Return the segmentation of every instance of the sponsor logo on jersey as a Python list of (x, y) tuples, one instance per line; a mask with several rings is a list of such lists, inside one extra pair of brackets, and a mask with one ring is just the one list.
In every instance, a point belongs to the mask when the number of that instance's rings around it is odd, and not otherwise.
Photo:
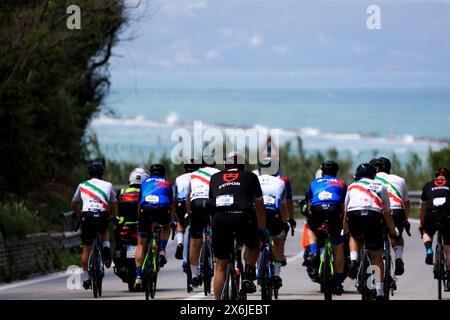
[(333, 194), (325, 190), (323, 191), (318, 194), (318, 198), (322, 201), (327, 200), (331, 200), (333, 196)]
[(232, 182), (238, 179), (239, 175), (239, 173), (224, 173), (223, 176), (223, 180), (226, 182)]

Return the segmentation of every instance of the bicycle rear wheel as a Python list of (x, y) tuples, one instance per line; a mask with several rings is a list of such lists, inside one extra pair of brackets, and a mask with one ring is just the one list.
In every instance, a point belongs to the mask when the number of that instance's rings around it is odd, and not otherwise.
[[(445, 260), (444, 257), (442, 245), (439, 242), (436, 246), (435, 266), (437, 274), (436, 275), (437, 280), (438, 284), (438, 300), (442, 300), (442, 290), (444, 283), (444, 277), (443, 272), (444, 268), (443, 264)], [(439, 240), (439, 235), (438, 238)]]
[(202, 255), (202, 265), (203, 283), (205, 297), (206, 296), (211, 293), (211, 287), (212, 275), (210, 261), (212, 258), (210, 247), (207, 242), (203, 242)]
[(367, 273), (368, 271), (369, 262), (368, 259), (367, 252), (364, 252), (361, 258), (360, 282), (362, 300), (365, 301), (371, 300), (370, 297), (370, 292), (368, 286), (368, 282), (369, 278)]
[(232, 298), (231, 289), (233, 285), (232, 282), (233, 266), (231, 263), (227, 266), (226, 273), (226, 274), (224, 286), (222, 290), (221, 296), (221, 300), (225, 300), (227, 301), (232, 300)]
[(322, 277), (322, 281), (324, 296), (325, 301), (332, 301), (332, 285), (333, 287), (332, 278), (330, 265), (331, 261), (330, 256), (327, 249), (325, 249), (323, 263)]
[(390, 298), (391, 293), (392, 289), (392, 284), (393, 280), (391, 274), (391, 252), (390, 244), (388, 240), (385, 240), (384, 245), (384, 296), (385, 300), (389, 300)]

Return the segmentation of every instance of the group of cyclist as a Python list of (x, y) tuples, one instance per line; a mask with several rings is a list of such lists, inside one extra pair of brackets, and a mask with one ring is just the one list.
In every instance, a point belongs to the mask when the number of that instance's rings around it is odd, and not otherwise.
[[(173, 185), (165, 178), (166, 170), (163, 165), (153, 164), (149, 171), (138, 167), (131, 172), (128, 189), (121, 190), (117, 197), (110, 182), (103, 181), (104, 164), (94, 161), (88, 168), (89, 179), (79, 185), (72, 201), (72, 208), (81, 221), (83, 250), (82, 257), (84, 288), (89, 289), (92, 284), (86, 266), (92, 242), (98, 232), (102, 234), (104, 263), (109, 268), (112, 260), (109, 240), (108, 223), (111, 219), (115, 221), (117, 215), (126, 215), (137, 221), (138, 238), (136, 256), (136, 276), (134, 286), (136, 290), (142, 290), (142, 264), (149, 234), (154, 222), (162, 226), (159, 257), (161, 268), (168, 262), (165, 251), (171, 232), (171, 221), (176, 221), (176, 246), (175, 258), (182, 261), (185, 257), (185, 233), (188, 223), (190, 228), (189, 265), (184, 265), (185, 272), (189, 267), (192, 277), (192, 287), (200, 286), (199, 259), (205, 225), (210, 224), (212, 228), (212, 246), (215, 259), (214, 284), (215, 299), (220, 299), (226, 276), (226, 269), (233, 253), (235, 239), (245, 247), (244, 256), (245, 269), (242, 275), (242, 288), (247, 294), (256, 293), (256, 265), (262, 243), (270, 237), (273, 241), (272, 253), (274, 265), (273, 286), (277, 289), (282, 288), (281, 268), (287, 264), (284, 249), (289, 229), (296, 229), (292, 191), (288, 178), (279, 173), (279, 160), (265, 157), (254, 172), (246, 170), (244, 158), (238, 153), (232, 152), (225, 158), (223, 170), (217, 169), (213, 157), (203, 157), (200, 164), (192, 159), (183, 164), (185, 173), (178, 177)], [(334, 295), (342, 295), (344, 278), (356, 279), (358, 270), (358, 252), (363, 240), (368, 249), (371, 260), (381, 271), (381, 276), (375, 285), (377, 299), (384, 299), (384, 265), (382, 257), (383, 235), (387, 228), (395, 254), (395, 276), (404, 275), (403, 251), (404, 247), (403, 230), (411, 228), (408, 221), (411, 209), (405, 178), (391, 174), (391, 162), (386, 158), (375, 158), (371, 162), (359, 165), (355, 174), (355, 182), (347, 187), (346, 183), (338, 178), (339, 166), (334, 160), (323, 163), (316, 179), (311, 182), (302, 211), (306, 217), (305, 236), (308, 243), (308, 255), (306, 263), (309, 275), (316, 281), (320, 258), (320, 250), (317, 236), (325, 222), (333, 243), (334, 267)], [(443, 235), (446, 254), (450, 254), (450, 194), (449, 171), (443, 168), (438, 170), (435, 179), (424, 186), (421, 200), (419, 229), (422, 233), (426, 251), (426, 264), (433, 264), (432, 239), (438, 225), (444, 225)], [(127, 206), (120, 206), (120, 202), (126, 202)], [(82, 208), (77, 204), (83, 202)], [(450, 258), (447, 264), (450, 269)]]

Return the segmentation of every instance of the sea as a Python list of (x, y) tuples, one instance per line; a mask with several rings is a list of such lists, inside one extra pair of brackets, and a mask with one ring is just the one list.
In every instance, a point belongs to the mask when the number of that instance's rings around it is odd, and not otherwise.
[(86, 135), (96, 134), (102, 152), (108, 159), (137, 163), (145, 163), (150, 155), (156, 160), (164, 154), (169, 156), (179, 141), (172, 136), (181, 128), (193, 133), (195, 123), (203, 125), (203, 131), (214, 127), (225, 133), (227, 129), (278, 129), (280, 143), (293, 142), (292, 152), (296, 152), (295, 145), (298, 137), (302, 138), (303, 146), (307, 153), (324, 152), (332, 148), (336, 149), (343, 158), (351, 154), (356, 163), (367, 161), (374, 155), (397, 156), (404, 165), (415, 153), (426, 163), (429, 152), (439, 150), (447, 146), (450, 139), (450, 85), (387, 85), (382, 83), (367, 85), (350, 84), (346, 85), (289, 85), (277, 83), (260, 85), (230, 80), (212, 85), (204, 84), (159, 82), (143, 87), (126, 86), (122, 87), (113, 86), (103, 105), (103, 110), (92, 119)]

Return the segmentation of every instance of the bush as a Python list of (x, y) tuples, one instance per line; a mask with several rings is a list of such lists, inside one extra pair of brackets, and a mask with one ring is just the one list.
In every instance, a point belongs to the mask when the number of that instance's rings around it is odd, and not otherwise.
[(0, 203), (0, 230), (5, 238), (10, 238), (14, 237), (23, 238), (28, 234), (42, 232), (47, 230), (47, 224), (44, 219), (37, 215), (37, 212), (32, 212), (29, 208), (28, 209), (22, 201), (18, 203)]

